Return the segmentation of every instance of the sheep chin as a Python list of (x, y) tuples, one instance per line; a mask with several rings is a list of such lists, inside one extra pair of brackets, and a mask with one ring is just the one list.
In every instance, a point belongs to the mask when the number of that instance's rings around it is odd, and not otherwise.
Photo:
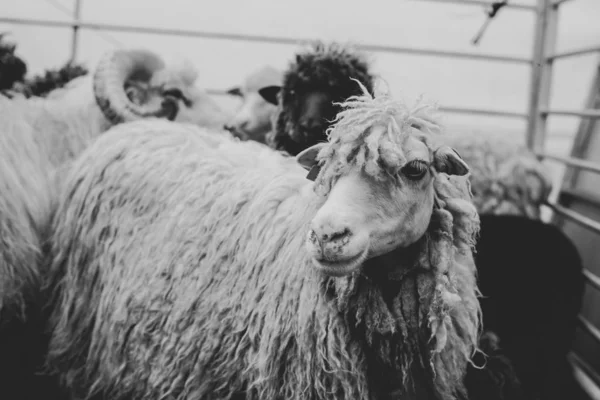
[(317, 259), (316, 257), (312, 257), (313, 266), (314, 266), (316, 270), (325, 275), (336, 277), (340, 277), (349, 275), (361, 268), (363, 263), (367, 260), (369, 252), (369, 246), (367, 245), (361, 253), (343, 260), (333, 261), (328, 261), (324, 259)]

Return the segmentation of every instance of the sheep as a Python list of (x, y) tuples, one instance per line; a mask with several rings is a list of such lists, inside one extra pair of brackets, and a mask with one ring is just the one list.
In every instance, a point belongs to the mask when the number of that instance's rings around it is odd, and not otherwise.
[[(0, 392), (13, 393), (3, 385), (29, 387), (34, 385), (20, 382), (29, 374), (25, 370), (37, 351), (26, 339), (37, 324), (40, 286), (44, 268), (42, 255), (61, 182), (73, 159), (99, 135), (113, 125), (124, 121), (161, 116), (174, 120), (221, 127), (224, 121), (211, 103), (207, 102), (205, 94), (191, 86), (195, 78), (194, 71), (189, 68), (180, 70), (166, 69), (163, 61), (152, 52), (140, 50), (128, 51), (110, 52), (101, 60), (93, 75), (76, 78), (63, 88), (50, 93), (47, 98), (15, 99), (0, 98), (0, 370), (9, 369), (7, 374), (0, 374)], [(144, 89), (143, 82), (150, 80), (148, 91)], [(129, 97), (138, 99), (138, 103), (129, 101)], [(14, 354), (13, 360), (4, 351)]]
[(476, 348), (480, 317), (472, 249), (479, 222), (468, 188), (468, 167), (453, 149), (435, 145), (439, 126), (429, 122), (419, 131), (409, 126), (433, 111), (425, 103), (409, 108), (381, 90), (374, 96), (361, 84), (362, 95), (347, 99), (330, 132), (331, 141), (315, 145), (293, 158), (252, 141), (241, 141), (196, 127), (160, 122), (139, 121), (114, 127), (87, 149), (70, 170), (52, 228), (51, 265), (47, 287), (51, 290), (50, 347), (47, 361), (73, 399), (237, 398), (378, 399), (393, 398), (452, 399), (464, 394), (463, 380), (465, 369)]
[[(71, 81), (66, 90), (58, 90), (47, 99), (10, 100), (0, 98), (0, 161), (3, 167), (0, 215), (2, 219), (0, 225), (11, 231), (16, 228), (15, 235), (5, 240), (18, 240), (19, 245), (25, 248), (33, 246), (32, 240), (21, 240), (37, 232), (27, 219), (29, 214), (37, 227), (46, 226), (51, 213), (49, 209), (54, 185), (54, 172), (61, 169), (101, 133), (112, 125), (125, 121), (154, 116), (164, 116), (177, 121), (205, 124), (210, 127), (221, 127), (223, 122), (214, 117), (214, 104), (204, 102), (205, 94), (191, 87), (195, 78), (195, 71), (188, 69), (175, 70), (167, 69), (159, 57), (149, 51), (116, 51), (106, 55), (100, 62), (94, 76), (84, 76)], [(20, 263), (6, 264), (8, 259), (21, 260), (19, 255), (7, 253), (12, 250), (3, 248), (1, 269), (10, 276), (18, 272), (10, 270)], [(18, 296), (13, 296), (13, 290), (7, 287), (11, 280), (2, 279), (1, 284), (0, 310), (7, 301), (7, 297), (17, 300)], [(130, 101), (128, 95), (122, 88), (124, 83), (129, 93), (144, 97), (141, 106)], [(19, 268), (25, 277), (34, 275), (31, 262), (26, 262)], [(142, 91), (135, 79), (150, 80), (150, 90)], [(22, 223), (28, 227), (18, 228)], [(27, 235), (25, 229), (31, 229)], [(158, 88), (153, 85), (161, 83)]]
[(478, 267), (478, 281), (483, 297), (480, 301), (483, 311), (483, 325), (498, 334), (503, 352), (511, 361), (528, 399), (554, 400), (575, 398), (573, 391), (574, 384), (567, 358), (574, 337), (584, 289), (583, 266), (578, 250), (568, 236), (556, 226), (523, 216), (509, 215), (480, 215), (480, 232), (476, 247), (475, 259)]
[(0, 93), (7, 97), (12, 98), (16, 95), (23, 95), (20, 97), (28, 98), (33, 96), (44, 97), (58, 89), (63, 87), (71, 81), (81, 76), (86, 76), (89, 72), (85, 66), (69, 62), (58, 69), (54, 69), (46, 70), (43, 75), (38, 75), (30, 79), (27, 79), (22, 82), (15, 82), (9, 90), (3, 90)]
[(0, 33), (0, 90), (10, 89), (15, 83), (24, 81), (27, 70), (27, 65), (19, 56), (15, 55), (16, 45), (11, 43), (7, 43), (4, 38), (7, 33)]
[(271, 133), (267, 134), (267, 144), (275, 149), (284, 151), (293, 156), (317, 143), (327, 140), (326, 131), (339, 110), (339, 103), (354, 95), (361, 94), (351, 79), (357, 79), (371, 92), (374, 78), (369, 70), (370, 66), (366, 56), (350, 47), (334, 42), (328, 43), (316, 41), (307, 49), (296, 54), (295, 61), (290, 64), (285, 72), (281, 86), (269, 85), (258, 92), (268, 102), (278, 107), (275, 125)]
[[(283, 83), (279, 86), (267, 82), (258, 92), (265, 101), (278, 107), (275, 125), (265, 140), (272, 147), (295, 155), (319, 142), (328, 140), (324, 132), (338, 109), (331, 102), (339, 102), (353, 94), (354, 87), (348, 85), (350, 77), (358, 78), (369, 89), (373, 79), (367, 63), (363, 57), (336, 43), (327, 44), (316, 41), (311, 49), (297, 54), (295, 63), (290, 64), (285, 74)], [(475, 203), (479, 213), (522, 215), (535, 219), (540, 219), (540, 206), (547, 198), (551, 190), (551, 181), (547, 171), (531, 152), (504, 139), (492, 139), (475, 135), (455, 135), (447, 136), (448, 144), (457, 150), (472, 168), (471, 181)], [(237, 125), (251, 121), (253, 126), (269, 126), (272, 118), (268, 113), (259, 113), (246, 106)], [(254, 140), (264, 142), (261, 135), (245, 134), (231, 122), (226, 128), (243, 140)], [(240, 92), (237, 87), (229, 92), (234, 95)]]
[(475, 204), (480, 214), (511, 215), (523, 216), (532, 219), (540, 219), (541, 206), (547, 199), (552, 189), (552, 182), (547, 168), (538, 160), (534, 154), (525, 147), (507, 139), (480, 135), (453, 134), (445, 136), (446, 144), (456, 149), (471, 167), (471, 185)]
[(231, 88), (226, 92), (230, 95), (239, 97), (243, 100), (241, 105), (232, 118), (225, 126), (224, 128), (242, 140), (253, 140), (262, 143), (266, 143), (266, 134), (272, 131), (274, 117), (275, 119), (276, 106), (266, 101), (259, 92), (272, 90), (272, 88), (280, 87), (282, 82), (282, 72), (270, 66), (264, 66), (250, 74), (245, 80), (242, 85)]

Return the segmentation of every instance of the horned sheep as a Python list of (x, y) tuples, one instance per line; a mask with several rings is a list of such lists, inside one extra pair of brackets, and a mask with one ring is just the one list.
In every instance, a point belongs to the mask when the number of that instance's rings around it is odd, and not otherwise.
[[(193, 87), (195, 72), (189, 68), (178, 70), (167, 68), (161, 58), (149, 51), (119, 51), (108, 53), (100, 62), (94, 75), (80, 77), (68, 83), (66, 87), (50, 93), (47, 98), (11, 99), (0, 97), (0, 392), (13, 392), (5, 388), (20, 380), (16, 377), (33, 357), (30, 353), (34, 339), (24, 339), (30, 333), (24, 332), (35, 317), (43, 271), (42, 256), (50, 222), (53, 214), (60, 183), (71, 161), (99, 135), (113, 125), (142, 118), (161, 117), (220, 128), (228, 116), (219, 113), (203, 92)], [(33, 385), (20, 383), (15, 386), (25, 387)]]
[[(191, 126), (141, 121), (112, 128), (81, 155), (70, 171), (53, 226), (52, 261), (49, 288), (53, 289), (49, 365), (56, 370), (68, 392), (77, 399), (235, 398), (378, 399), (388, 398), (453, 399), (463, 393), (463, 376), (476, 347), (480, 316), (472, 249), (479, 222), (468, 188), (468, 167), (452, 148), (436, 146), (438, 126), (429, 119), (420, 131), (410, 127), (432, 111), (425, 104), (410, 108), (382, 92), (373, 97), (363, 85), (363, 95), (349, 98), (330, 133), (331, 141), (310, 148), (293, 159), (255, 142), (243, 142)], [(311, 167), (316, 161), (319, 171), (313, 183), (300, 164)]]

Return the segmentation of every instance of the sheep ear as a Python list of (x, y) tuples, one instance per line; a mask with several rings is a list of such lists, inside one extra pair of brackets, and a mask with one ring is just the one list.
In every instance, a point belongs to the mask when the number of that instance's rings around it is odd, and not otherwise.
[(463, 176), (469, 173), (470, 169), (466, 163), (460, 156), (456, 150), (447, 146), (442, 146), (435, 151), (433, 156), (434, 160), (434, 168), (439, 172), (445, 173), (449, 175), (454, 175)]
[(237, 87), (234, 87), (226, 91), (226, 94), (234, 96), (237, 96), (242, 97), (242, 95), (241, 88)]
[(281, 89), (281, 86), (278, 86), (274, 85), (272, 86), (267, 86), (262, 88), (258, 90), (258, 92), (264, 100), (271, 104), (276, 105), (278, 105), (278, 95)]
[(317, 162), (316, 158), (319, 152), (323, 147), (327, 145), (327, 143), (318, 143), (304, 150), (296, 155), (296, 160), (304, 169), (309, 170), (314, 166)]

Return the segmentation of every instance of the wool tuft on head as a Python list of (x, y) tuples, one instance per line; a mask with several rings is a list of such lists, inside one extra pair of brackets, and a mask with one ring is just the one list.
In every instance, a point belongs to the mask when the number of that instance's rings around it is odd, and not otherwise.
[[(384, 80), (378, 79), (371, 90), (357, 80), (353, 79), (361, 93), (350, 97), (339, 105), (341, 109), (326, 132), (330, 146), (320, 152), (315, 161), (324, 164), (317, 185), (329, 187), (334, 180), (352, 167), (363, 168), (368, 175), (380, 180), (395, 174), (407, 161), (402, 152), (402, 144), (410, 135), (414, 135), (428, 145), (436, 135), (441, 133), (441, 125), (437, 117), (437, 104), (427, 103), (420, 97), (412, 108), (393, 98)], [(466, 164), (458, 157), (442, 157), (441, 151), (434, 159), (439, 170), (447, 165), (457, 171), (448, 171), (450, 175), (465, 175), (468, 171)], [(456, 159), (462, 166), (449, 166)]]

